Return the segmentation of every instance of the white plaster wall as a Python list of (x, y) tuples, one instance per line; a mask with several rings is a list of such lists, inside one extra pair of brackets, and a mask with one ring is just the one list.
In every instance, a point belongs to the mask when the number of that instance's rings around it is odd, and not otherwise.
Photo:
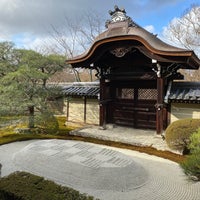
[(99, 104), (97, 99), (87, 99), (86, 116), (86, 122), (90, 124), (99, 124)]
[(72, 98), (69, 102), (69, 115), (68, 119), (69, 121), (78, 122), (84, 122), (84, 100), (80, 98), (81, 99), (77, 98)]
[(178, 103), (172, 103), (171, 106), (171, 122), (173, 122), (179, 119), (189, 118), (200, 119), (200, 104), (194, 104)]
[[(69, 112), (68, 121), (76, 122), (80, 122), (83, 123), (84, 121), (84, 99), (82, 98), (70, 98), (69, 101)], [(91, 124), (99, 124), (99, 104), (97, 99), (88, 99), (87, 97), (86, 110), (86, 123)], [(67, 99), (65, 99), (63, 111), (67, 116)]]

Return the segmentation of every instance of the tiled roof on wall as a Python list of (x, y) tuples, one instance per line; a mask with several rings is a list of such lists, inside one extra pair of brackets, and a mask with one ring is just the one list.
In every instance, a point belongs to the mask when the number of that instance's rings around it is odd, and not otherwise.
[[(169, 87), (168, 88), (167, 93), (165, 97), (165, 102), (180, 102), (184, 103), (185, 102), (200, 103), (200, 82), (173, 82), (171, 86)], [(67, 85), (63, 86), (63, 92), (65, 96), (76, 96), (83, 97), (83, 96), (96, 98), (99, 96), (100, 90), (99, 86), (99, 82), (76, 82), (69, 85)]]
[(200, 103), (200, 82), (173, 82), (171, 89), (169, 92), (168, 99), (169, 101), (180, 102), (193, 102)]
[(98, 82), (84, 82), (84, 83), (82, 82), (78, 83), (80, 82), (77, 82), (73, 83), (73, 84), (69, 86), (63, 87), (63, 91), (64, 95), (69, 96), (81, 96), (94, 97), (98, 97), (100, 91), (99, 84)]

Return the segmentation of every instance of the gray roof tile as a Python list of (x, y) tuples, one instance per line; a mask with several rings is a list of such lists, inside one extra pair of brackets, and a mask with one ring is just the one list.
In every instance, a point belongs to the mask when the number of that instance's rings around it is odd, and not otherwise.
[[(191, 101), (200, 103), (200, 82), (173, 82), (168, 99), (169, 101), (184, 102)], [(79, 84), (75, 83), (71, 85), (66, 87), (63, 87), (63, 91), (66, 96), (81, 96), (94, 97), (98, 97), (98, 96), (100, 92), (99, 84), (95, 83), (91, 83)]]
[(174, 101), (191, 101), (200, 102), (200, 82), (173, 82), (169, 97), (168, 98), (169, 100)]
[(99, 84), (95, 83), (94, 84), (92, 83), (83, 83), (85, 84), (79, 83), (73, 83), (73, 84), (67, 87), (63, 87), (63, 93), (67, 96), (83, 96), (94, 97), (98, 97), (99, 91), (100, 93)]

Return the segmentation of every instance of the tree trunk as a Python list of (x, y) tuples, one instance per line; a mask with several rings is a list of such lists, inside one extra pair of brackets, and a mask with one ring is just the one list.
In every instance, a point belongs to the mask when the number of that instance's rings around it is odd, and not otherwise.
[(28, 107), (29, 113), (29, 121), (28, 128), (34, 128), (34, 106), (30, 106)]

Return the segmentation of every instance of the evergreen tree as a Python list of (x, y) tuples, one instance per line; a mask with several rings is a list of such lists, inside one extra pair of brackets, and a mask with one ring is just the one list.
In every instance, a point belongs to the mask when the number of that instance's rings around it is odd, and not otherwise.
[(12, 64), (9, 70), (5, 66), (2, 62), (1, 64), (5, 69), (6, 73), (3, 74), (0, 79), (0, 101), (1, 111), (19, 114), (23, 114), (27, 113), (29, 117), (29, 123), (28, 127), (33, 129), (34, 125), (34, 120), (35, 110), (36, 110), (42, 113), (46, 112), (48, 108), (47, 103), (48, 99), (53, 96), (60, 91), (59, 88), (47, 85), (49, 79), (52, 75), (58, 71), (62, 70), (65, 66), (64, 61), (64, 57), (57, 55), (43, 55), (34, 51), (30, 50), (24, 50), (23, 49), (12, 51), (18, 56), (13, 56), (16, 58), (10, 63)]
[(0, 78), (4, 76), (8, 73), (12, 71), (15, 71), (17, 67), (18, 58), (18, 54), (16, 50), (14, 48), (14, 44), (11, 42), (1, 42), (0, 45)]

